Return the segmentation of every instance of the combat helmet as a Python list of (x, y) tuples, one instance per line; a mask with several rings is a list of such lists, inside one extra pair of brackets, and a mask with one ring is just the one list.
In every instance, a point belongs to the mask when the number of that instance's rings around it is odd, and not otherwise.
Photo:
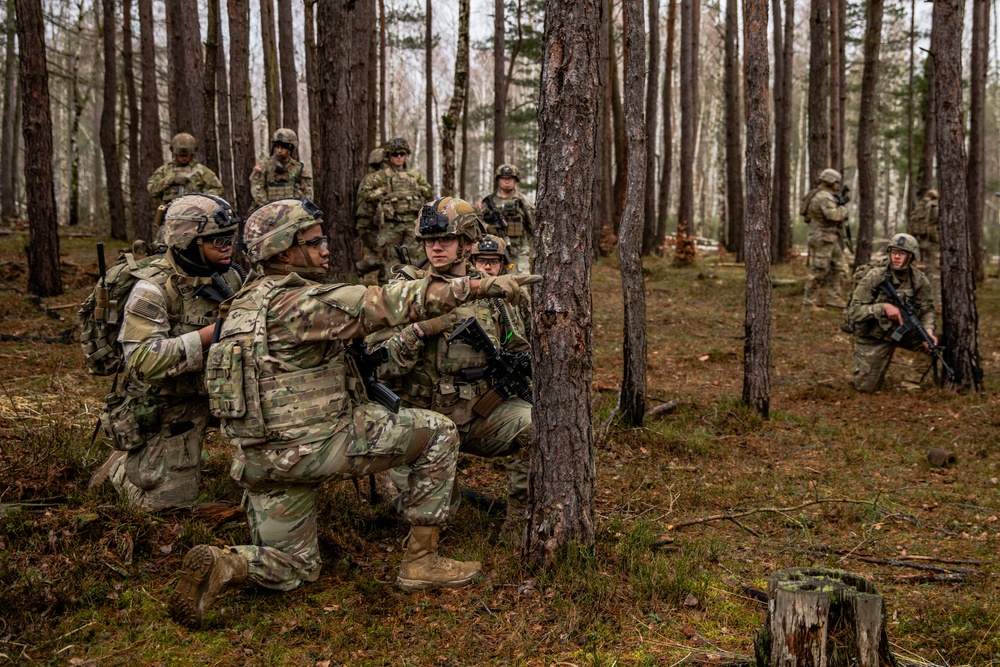
[(209, 261), (204, 252), (205, 241), (214, 237), (224, 237), (223, 245), (217, 247), (229, 247), (235, 242), (239, 227), (240, 219), (228, 202), (216, 196), (204, 194), (190, 194), (172, 200), (164, 213), (162, 227), (163, 241), (168, 248), (168, 252), (177, 262), (184, 271), (194, 276), (206, 276), (221, 270), (220, 266)]
[(298, 141), (296, 133), (292, 130), (288, 128), (280, 128), (275, 131), (272, 140), (271, 148), (272, 150), (277, 146), (289, 146), (290, 152), (294, 153), (297, 148)]
[(372, 169), (379, 169), (385, 159), (386, 150), (380, 146), (372, 150), (368, 155), (367, 162)]
[(819, 180), (824, 183), (832, 185), (842, 181), (841, 174), (836, 170), (831, 168), (827, 168), (820, 173)]
[(485, 234), (472, 251), (470, 257), (471, 262), (475, 262), (478, 256), (483, 255), (499, 255), (501, 262), (501, 269), (500, 273), (506, 273), (506, 266), (509, 261), (507, 253), (507, 242), (502, 238), (498, 236), (490, 234)]
[(898, 233), (892, 237), (889, 243), (886, 247), (886, 254), (891, 249), (895, 248), (911, 254), (911, 261), (919, 259), (919, 244), (915, 237), (906, 233)]
[(501, 177), (513, 177), (518, 183), (520, 179), (520, 170), (516, 165), (510, 164), (502, 164), (495, 170), (495, 179), (499, 179)]
[[(452, 265), (465, 262), (483, 233), (484, 226), (478, 211), (465, 200), (453, 197), (443, 197), (423, 206), (415, 223), (415, 238), (420, 241), (437, 238), (464, 238), (467, 242)], [(450, 267), (435, 267), (439, 271), (446, 270)]]
[[(304, 245), (301, 232), (322, 222), (323, 212), (310, 200), (305, 198), (299, 199), (289, 198), (268, 203), (255, 210), (247, 219), (244, 231), (244, 240), (249, 258), (259, 265), (266, 266), (270, 264), (268, 260), (296, 245)], [(325, 269), (312, 265), (309, 253), (303, 252), (309, 267), (296, 267), (295, 273), (325, 273)]]
[(394, 152), (404, 151), (406, 154), (410, 154), (411, 150), (407, 140), (405, 138), (397, 137), (388, 141), (384, 148), (386, 158)]
[(197, 149), (197, 142), (193, 135), (182, 132), (174, 135), (170, 142), (170, 147), (171, 153), (175, 156), (192, 156)]

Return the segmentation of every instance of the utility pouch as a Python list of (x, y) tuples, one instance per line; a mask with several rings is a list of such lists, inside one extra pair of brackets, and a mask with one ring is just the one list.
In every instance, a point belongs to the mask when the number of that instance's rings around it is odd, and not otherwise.
[(111, 438), (115, 448), (121, 451), (130, 451), (136, 449), (144, 444), (145, 440), (135, 416), (135, 398), (112, 393), (106, 397), (104, 406), (99, 415), (99, 420), (103, 429)]
[(234, 341), (213, 344), (210, 348), (206, 361), (205, 380), (208, 393), (210, 410), (213, 416), (222, 419), (240, 419), (246, 414), (246, 403), (244, 390), (243, 353), (242, 346)]
[(474, 413), (483, 418), (487, 418), (494, 411), (497, 406), (505, 400), (500, 393), (493, 388), (491, 388), (477, 401), (473, 409)]
[(136, 423), (140, 432), (147, 435), (154, 434), (160, 430), (161, 424), (161, 417), (160, 406), (154, 401), (147, 397), (137, 402), (133, 410)]

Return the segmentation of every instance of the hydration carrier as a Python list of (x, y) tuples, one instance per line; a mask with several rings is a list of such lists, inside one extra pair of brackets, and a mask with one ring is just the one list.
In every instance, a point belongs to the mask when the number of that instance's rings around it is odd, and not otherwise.
[(857, 286), (860, 281), (871, 269), (876, 268), (885, 269), (889, 263), (889, 257), (887, 253), (877, 253), (870, 258), (869, 263), (864, 264), (855, 268), (852, 275), (849, 288), (847, 303), (843, 311), (843, 320), (840, 325), (840, 329), (845, 333), (851, 334), (855, 334), (855, 324), (851, 318), (850, 313), (853, 306), (856, 302), (855, 297), (855, 293)]

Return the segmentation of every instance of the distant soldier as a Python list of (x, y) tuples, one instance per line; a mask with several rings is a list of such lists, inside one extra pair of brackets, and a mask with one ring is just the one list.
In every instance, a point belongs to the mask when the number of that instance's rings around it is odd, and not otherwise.
[[(520, 174), (519, 168), (511, 164), (504, 164), (497, 168), (495, 176), (495, 191), (482, 199), (479, 208), (487, 225), (487, 232), (504, 236), (507, 242), (507, 251), (513, 263), (515, 272), (526, 273), (530, 270), (530, 256), (532, 247), (534, 220), (534, 206), (532, 201), (520, 191), (518, 186)], [(506, 229), (502, 228), (501, 217), (506, 224)]]
[(388, 280), (388, 267), (397, 263), (395, 246), (404, 246), (412, 258), (421, 250), (414, 237), (414, 223), (424, 203), (432, 197), (432, 188), (425, 178), (416, 168), (407, 168), (406, 161), (410, 151), (408, 142), (402, 138), (394, 138), (385, 146), (387, 164), (365, 181), (359, 192), (359, 200), (373, 206), (373, 220), (378, 224), (375, 242), (378, 257), (383, 263), (380, 273), (380, 283)]
[(148, 180), (147, 189), (155, 205), (168, 204), (175, 199), (186, 194), (200, 193), (222, 197), (223, 187), (217, 175), (210, 169), (193, 158), (197, 143), (194, 137), (187, 133), (178, 133), (171, 139), (170, 148), (173, 157), (171, 161), (159, 167)]
[(848, 277), (848, 267), (844, 256), (843, 239), (845, 222), (848, 216), (846, 205), (850, 200), (849, 188), (843, 187), (840, 173), (833, 169), (826, 169), (821, 172), (818, 183), (802, 200), (801, 213), (808, 223), (809, 275), (805, 287), (803, 308), (809, 309), (824, 305), (835, 308), (843, 308), (847, 305), (842, 294), (844, 284)]
[(250, 176), (251, 191), (255, 206), (261, 206), (272, 201), (288, 198), (312, 198), (313, 194), (312, 180), (308, 168), (300, 161), (293, 157), (297, 150), (298, 139), (294, 131), (287, 128), (279, 128), (273, 135), (270, 156), (256, 164)]
[(361, 194), (374, 176), (385, 164), (385, 149), (380, 146), (370, 151), (367, 162), (370, 168), (368, 173), (359, 186), (355, 216), (355, 232), (361, 241), (363, 258), (354, 265), (360, 277), (374, 270), (380, 270), (383, 265), (379, 258), (377, 247), (377, 240), (378, 222), (374, 219), (376, 206), (370, 202), (363, 200)]
[(939, 208), (939, 192), (935, 189), (921, 190), (917, 192), (920, 198), (910, 215), (908, 220), (907, 231), (918, 240), (923, 270), (930, 282), (936, 304), (940, 301), (940, 252), (938, 218)]

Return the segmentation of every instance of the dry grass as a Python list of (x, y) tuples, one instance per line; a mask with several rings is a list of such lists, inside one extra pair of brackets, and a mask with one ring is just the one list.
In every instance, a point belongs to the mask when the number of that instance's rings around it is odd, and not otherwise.
[[(632, 431), (610, 424), (597, 455), (597, 544), (592, 552), (574, 552), (553, 572), (529, 572), (513, 551), (496, 543), (500, 518), (467, 504), (442, 544), (447, 554), (484, 560), (486, 577), (474, 586), (455, 591), (402, 594), (392, 586), (404, 529), (381, 508), (369, 506), (348, 483), (326, 488), (322, 502), (323, 574), (318, 582), (288, 594), (236, 591), (226, 595), (208, 628), (194, 633), (169, 621), (164, 606), (183, 552), (195, 542), (242, 543), (250, 537), (240, 521), (218, 525), (178, 514), (155, 517), (123, 507), (108, 489), (86, 491), (86, 479), (108, 450), (90, 443), (94, 415), (110, 382), (85, 375), (77, 345), (0, 342), (0, 591), (0, 664), (425, 665), (673, 665), (682, 660), (732, 664), (749, 656), (764, 608), (752, 595), (776, 569), (809, 565), (841, 567), (872, 578), (887, 599), (889, 635), (904, 664), (1000, 665), (1000, 620), (996, 577), (1000, 490), (997, 456), (998, 286), (994, 280), (979, 289), (980, 328), (988, 395), (956, 396), (933, 389), (917, 394), (890, 391), (861, 398), (849, 386), (849, 340), (837, 331), (838, 313), (801, 314), (801, 287), (779, 286), (775, 294), (772, 418), (765, 422), (739, 405), (742, 375), (742, 272), (707, 260), (684, 272), (655, 259), (647, 267), (650, 404), (676, 399), (680, 406)], [(620, 291), (613, 261), (595, 269), (595, 425), (607, 422), (620, 372)], [(67, 327), (10, 289), (0, 291), (0, 334), (53, 335)], [(89, 240), (67, 239), (64, 246), (68, 294), (47, 302), (51, 307), (80, 301), (96, 273)], [(228, 450), (214, 437), (207, 446), (205, 500), (240, 498), (227, 479)], [(921, 563), (977, 571), (967, 582), (922, 583), (906, 577), (927, 572), (876, 561), (915, 556), (935, 558)], [(0, 284), (24, 290), (23, 237), (0, 237)], [(462, 484), (494, 494), (502, 490), (502, 465), (470, 459), (462, 463)], [(931, 468), (925, 458), (929, 447), (947, 447), (959, 456), (953, 469)], [(722, 513), (746, 516), (668, 529), (672, 525)], [(783, 279), (805, 273), (795, 266), (780, 268)], [(857, 501), (803, 505), (824, 498)], [(72, 322), (73, 309), (59, 311)]]

